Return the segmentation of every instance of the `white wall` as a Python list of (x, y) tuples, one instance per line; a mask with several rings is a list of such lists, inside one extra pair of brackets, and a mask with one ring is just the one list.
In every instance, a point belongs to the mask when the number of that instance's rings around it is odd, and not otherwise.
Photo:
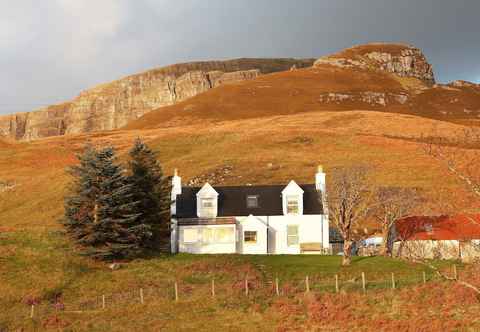
[[(243, 254), (267, 254), (267, 226), (265, 218), (253, 216), (248, 217), (237, 217), (236, 219), (238, 223), (237, 229), (238, 231), (237, 240), (238, 238), (237, 247), (237, 252)], [(256, 243), (245, 243), (244, 238), (244, 231), (250, 231), (257, 232), (257, 239)]]
[[(301, 254), (300, 245), (303, 243), (321, 243), (323, 248), (329, 248), (329, 228), (327, 216), (321, 215), (301, 215), (297, 216), (293, 215), (289, 215), (285, 216), (274, 216), (268, 217), (269, 232), (269, 253), (276, 254)], [(287, 239), (287, 225), (299, 225), (299, 245), (288, 246)], [(267, 219), (267, 217), (256, 217), (263, 219)]]
[[(288, 215), (286, 216), (260, 216), (236, 217), (237, 225), (209, 225), (179, 226), (176, 235), (178, 239), (178, 251), (192, 253), (229, 253), (252, 254), (301, 254), (301, 243), (311, 243), (320, 244), (324, 248), (329, 248), (329, 229), (328, 216), (324, 215)], [(234, 236), (233, 241), (226, 243), (211, 243), (203, 239), (202, 228), (229, 227), (234, 228)], [(299, 225), (299, 244), (288, 246), (287, 237), (287, 225)], [(198, 241), (194, 243), (185, 243), (183, 236), (184, 234), (183, 229), (198, 229)], [(244, 231), (257, 231), (257, 242), (254, 244), (244, 244)]]
[(454, 259), (459, 258), (460, 252), (459, 245), (459, 241), (455, 240), (411, 240), (413, 241), (395, 242), (393, 248), (393, 255), (413, 259), (420, 259), (424, 258), (429, 259)]
[[(178, 226), (178, 250), (179, 252), (203, 254), (226, 253), (236, 253), (236, 225), (196, 225), (192, 226)], [(231, 230), (232, 236), (231, 241), (226, 242), (222, 243), (214, 242), (209, 242), (205, 239), (203, 229), (213, 229), (215, 228), (227, 228)], [(198, 237), (198, 241), (189, 243), (185, 242), (184, 235), (185, 230), (196, 230)]]

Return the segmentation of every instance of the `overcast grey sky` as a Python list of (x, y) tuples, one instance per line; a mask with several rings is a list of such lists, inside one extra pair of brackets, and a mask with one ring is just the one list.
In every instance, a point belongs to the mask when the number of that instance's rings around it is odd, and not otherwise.
[(480, 0), (213, 0), (0, 0), (0, 114), (28, 111), (41, 106), (70, 99), (88, 87), (152, 68), (185, 61), (242, 57), (318, 57), (357, 44), (376, 41), (406, 42), (421, 48), (433, 65), (437, 79), (442, 82), (458, 79), (480, 82)]

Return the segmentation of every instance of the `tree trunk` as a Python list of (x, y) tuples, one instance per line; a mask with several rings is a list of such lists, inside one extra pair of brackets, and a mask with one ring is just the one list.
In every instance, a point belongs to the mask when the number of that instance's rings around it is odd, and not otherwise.
[(344, 240), (343, 251), (343, 255), (342, 264), (343, 266), (347, 266), (351, 264), (351, 253), (353, 245), (353, 241), (351, 240)]
[(97, 224), (98, 222), (98, 203), (95, 203), (94, 208), (94, 223)]
[(390, 234), (389, 229), (384, 226), (382, 229), (382, 244), (380, 250), (380, 255), (385, 256), (390, 256), (391, 254), (389, 246), (389, 236)]

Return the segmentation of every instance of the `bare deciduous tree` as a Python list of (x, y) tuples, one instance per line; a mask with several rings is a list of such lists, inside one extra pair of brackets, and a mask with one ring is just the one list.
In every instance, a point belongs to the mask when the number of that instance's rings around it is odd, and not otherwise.
[(362, 167), (341, 168), (333, 172), (327, 191), (327, 197), (329, 217), (333, 220), (344, 240), (342, 265), (350, 265), (351, 261), (351, 252), (353, 244), (353, 229), (367, 214), (371, 206), (372, 194), (367, 179), (368, 172), (366, 168)]
[(392, 233), (392, 228), (397, 220), (406, 217), (411, 214), (419, 202), (419, 197), (416, 190), (408, 188), (388, 187), (379, 187), (375, 193), (375, 202), (373, 210), (373, 214), (379, 223), (381, 230), (383, 240), (380, 250), (380, 254), (386, 256), (391, 255)]

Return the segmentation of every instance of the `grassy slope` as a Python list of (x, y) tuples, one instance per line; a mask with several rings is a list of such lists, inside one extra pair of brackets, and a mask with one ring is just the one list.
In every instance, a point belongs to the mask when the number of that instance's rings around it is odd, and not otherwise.
[[(378, 291), (385, 292), (390, 286), (389, 280), (391, 271), (397, 274), (397, 285), (401, 288), (413, 283), (421, 284), (421, 273), (426, 270), (429, 278), (433, 278), (432, 272), (422, 266), (381, 258), (355, 258), (352, 267), (345, 269), (340, 268), (340, 257), (298, 256), (265, 256), (179, 255), (171, 257), (153, 257), (135, 260), (112, 272), (105, 265), (77, 256), (62, 234), (55, 232), (42, 233), (18, 232), (0, 235), (0, 275), (2, 279), (0, 305), (0, 328), (54, 329), (64, 327), (74, 330), (103, 331), (128, 331), (142, 329), (153, 331), (160, 328), (189, 330), (193, 329), (206, 330), (220, 327), (243, 331), (264, 329), (273, 330), (285, 317), (276, 311), (277, 300), (273, 296), (271, 283), (275, 276), (279, 276), (281, 292), (290, 305), (295, 305), (305, 288), (304, 278), (307, 273), (310, 277), (311, 289), (317, 293), (334, 292), (334, 274), (339, 274), (342, 292), (353, 293), (361, 291), (360, 272), (366, 272), (369, 292), (375, 297)], [(47, 310), (46, 304), (56, 299), (65, 304), (66, 313), (60, 312), (57, 316), (53, 310)], [(173, 281), (178, 280), (181, 301), (177, 304), (173, 303)], [(28, 318), (30, 308), (28, 303), (33, 300), (39, 302), (34, 321)], [(250, 281), (250, 297), (243, 296), (244, 279), (247, 274)], [(210, 299), (210, 281), (215, 278), (217, 299)], [(101, 294), (106, 294), (107, 310), (99, 312)], [(145, 305), (139, 304), (139, 288), (145, 288)], [(87, 312), (80, 313), (70, 312), (82, 309), (80, 303), (88, 303)], [(116, 299), (112, 297), (120, 293), (128, 295), (128, 299)]]
[[(256, 280), (268, 281), (276, 274), (284, 281), (297, 284), (307, 271), (316, 283), (338, 272), (338, 257), (202, 257), (180, 256), (168, 259), (158, 257), (136, 260), (120, 271), (111, 272), (102, 264), (89, 261), (76, 255), (59, 231), (58, 219), (62, 214), (62, 200), (68, 181), (64, 168), (76, 161), (74, 155), (88, 139), (98, 145), (113, 144), (121, 151), (121, 159), (134, 137), (143, 136), (158, 153), (168, 173), (176, 166), (185, 180), (231, 165), (233, 171), (219, 183), (230, 184), (261, 183), (285, 183), (292, 178), (300, 182), (311, 182), (317, 165), (322, 163), (328, 172), (335, 167), (366, 163), (375, 170), (374, 182), (385, 185), (421, 187), (435, 199), (439, 187), (454, 193), (459, 202), (466, 202), (463, 187), (455, 181), (436, 163), (422, 154), (416, 139), (435, 130), (445, 136), (454, 135), (462, 126), (412, 115), (398, 114), (402, 109), (358, 111), (363, 105), (349, 105), (330, 108), (317, 103), (319, 93), (334, 91), (405, 91), (421, 83), (415, 80), (399, 79), (383, 73), (348, 72), (326, 67), (266, 75), (254, 81), (224, 86), (174, 106), (158, 110), (129, 125), (128, 130), (44, 139), (29, 143), (0, 143), (0, 180), (15, 181), (16, 187), (11, 191), (0, 193), (0, 306), (0, 325), (43, 329), (53, 318), (30, 322), (23, 319), (29, 310), (24, 302), (29, 298), (41, 298), (44, 303), (60, 292), (66, 303), (76, 303), (104, 292), (108, 294), (150, 285), (169, 286), (176, 276), (188, 291), (188, 284), (205, 286), (213, 272), (223, 292), (241, 292), (241, 279), (247, 273)], [(229, 324), (232, 330), (272, 329), (278, 325), (293, 328), (328, 320), (329, 327), (345, 328), (347, 322), (379, 323), (377, 315), (388, 314), (385, 325), (393, 328), (398, 321), (404, 329), (414, 311), (409, 302), (409, 294), (406, 290), (398, 295), (381, 293), (369, 296), (367, 302), (353, 296), (352, 304), (345, 303), (344, 298), (323, 298), (325, 319), (312, 320), (319, 313), (297, 297), (275, 300), (263, 293), (250, 300), (227, 297), (218, 302), (209, 300), (206, 293), (195, 293), (175, 306), (161, 298), (148, 298), (149, 306), (129, 305), (110, 308), (103, 314), (65, 314), (51, 328), (66, 324), (77, 330), (90, 330), (177, 329), (181, 326), (204, 329)], [(468, 318), (475, 306), (466, 293), (450, 304), (469, 303), (464, 312), (442, 317), (444, 304), (436, 302), (428, 295), (434, 290), (437, 296), (450, 296), (448, 291), (458, 294), (457, 290), (441, 285), (413, 290), (417, 300), (432, 313), (421, 317), (452, 322)], [(380, 278), (393, 271), (399, 274), (418, 273), (421, 267), (368, 259), (356, 261), (352, 269), (339, 271), (345, 279), (354, 276), (361, 270)], [(362, 310), (374, 313), (370, 321), (362, 315)], [(353, 317), (343, 315), (349, 308), (356, 312)], [(341, 303), (345, 309), (339, 310), (334, 303)]]
[[(55, 226), (62, 209), (62, 200), (67, 179), (64, 168), (75, 161), (74, 153), (79, 150), (87, 138), (100, 145), (112, 143), (123, 153), (135, 137), (143, 136), (159, 154), (167, 172), (171, 172), (174, 167), (178, 168), (185, 181), (195, 176), (210, 173), (225, 165), (232, 165), (233, 171), (220, 182), (226, 184), (261, 183), (285, 183), (292, 178), (300, 182), (311, 182), (317, 165), (322, 163), (329, 170), (335, 167), (356, 164), (366, 164), (372, 166), (375, 172), (375, 182), (388, 185), (421, 187), (428, 191), (435, 191), (441, 186), (461, 192), (461, 186), (450, 178), (439, 165), (422, 154), (418, 144), (401, 138), (411, 139), (436, 129), (447, 135), (459, 130), (461, 126), (411, 116), (369, 112), (332, 113), (328, 112), (314, 112), (304, 114), (248, 120), (229, 121), (206, 127), (202, 125), (135, 131), (122, 131), (89, 135), (53, 138), (27, 143), (17, 143), (0, 150), (0, 179), (17, 182), (15, 190), (0, 194), (0, 217), (3, 227), (44, 227)], [(440, 184), (435, 180), (445, 178), (445, 182)], [(386, 138), (387, 134), (401, 139)]]
[[(301, 182), (311, 182), (317, 164), (324, 164), (328, 171), (337, 166), (365, 163), (375, 168), (376, 175), (373, 181), (384, 184), (421, 187), (433, 193), (440, 185), (459, 193), (462, 187), (450, 178), (436, 163), (422, 155), (414, 138), (435, 128), (448, 135), (463, 127), (457, 125), (405, 115), (358, 111), (354, 112), (318, 112), (220, 122), (211, 126), (197, 125), (169, 128), (120, 131), (45, 139), (29, 143), (16, 143), (0, 150), (0, 178), (17, 183), (13, 191), (0, 193), (0, 278), (1, 306), (0, 323), (9, 326), (44, 329), (68, 326), (78, 330), (130, 330), (141, 327), (145, 330), (191, 328), (207, 329), (221, 326), (236, 330), (273, 330), (275, 326), (292, 326), (285, 317), (298, 317), (294, 324), (309, 324), (296, 308), (300, 300), (295, 296), (274, 300), (267, 291), (258, 289), (249, 301), (241, 297), (242, 278), (246, 273), (257, 282), (268, 282), (278, 274), (286, 290), (301, 291), (304, 274), (308, 272), (317, 291), (332, 291), (332, 285), (324, 286), (325, 280), (331, 283), (333, 274), (340, 273), (342, 281), (357, 278), (356, 284), (344, 284), (348, 292), (358, 290), (358, 274), (364, 270), (370, 278), (379, 280), (371, 285), (371, 289), (386, 288), (386, 277), (393, 271), (407, 280), (419, 279), (421, 267), (369, 259), (356, 261), (351, 269), (339, 270), (339, 257), (203, 257), (179, 256), (168, 259), (158, 257), (137, 260), (112, 273), (103, 264), (92, 262), (77, 255), (61, 233), (57, 220), (62, 214), (62, 198), (68, 178), (63, 169), (75, 161), (74, 155), (88, 139), (98, 145), (113, 144), (119, 148), (122, 156), (134, 138), (141, 135), (158, 151), (167, 172), (178, 166), (184, 179), (210, 172), (226, 164), (233, 166), (232, 172), (222, 182), (229, 184), (256, 183), (286, 183), (291, 177)], [(149, 305), (144, 307), (130, 303), (109, 308), (105, 313), (60, 314), (57, 321), (52, 313), (45, 312), (35, 321), (24, 320), (29, 311), (25, 302), (33, 298), (41, 299), (43, 304), (60, 292), (66, 304), (75, 305), (104, 293), (111, 294), (151, 286), (171, 288), (172, 279), (179, 278), (182, 292), (192, 292), (176, 306), (162, 295), (146, 293)], [(407, 302), (402, 296), (371, 293), (370, 301), (393, 301), (403, 309)], [(208, 299), (208, 282), (214, 274), (220, 291), (225, 296), (213, 301)], [(388, 313), (398, 310), (382, 302)], [(403, 316), (395, 318), (393, 322), (409, 320)], [(429, 294), (430, 289), (414, 291)], [(363, 310), (378, 310), (365, 305)], [(438, 178), (447, 180), (439, 185)], [(294, 313), (283, 313), (287, 309)]]
[[(407, 114), (452, 122), (473, 124), (480, 115), (480, 89), (471, 87), (450, 87), (442, 86), (428, 87), (420, 80), (413, 78), (403, 78), (384, 72), (365, 70), (354, 68), (341, 68), (328, 65), (320, 65), (313, 68), (264, 75), (254, 80), (224, 85), (174, 105), (158, 109), (127, 125), (126, 129), (142, 129), (166, 127), (175, 127), (182, 124), (197, 124), (201, 122), (211, 122), (226, 121), (283, 115), (301, 114), (319, 111), (344, 111), (367, 110)], [(359, 101), (346, 101), (335, 103), (327, 103), (320, 100), (320, 96), (327, 93), (350, 94), (357, 95), (365, 91), (409, 95), (408, 103), (402, 104), (390, 101), (387, 106), (373, 105)]]

